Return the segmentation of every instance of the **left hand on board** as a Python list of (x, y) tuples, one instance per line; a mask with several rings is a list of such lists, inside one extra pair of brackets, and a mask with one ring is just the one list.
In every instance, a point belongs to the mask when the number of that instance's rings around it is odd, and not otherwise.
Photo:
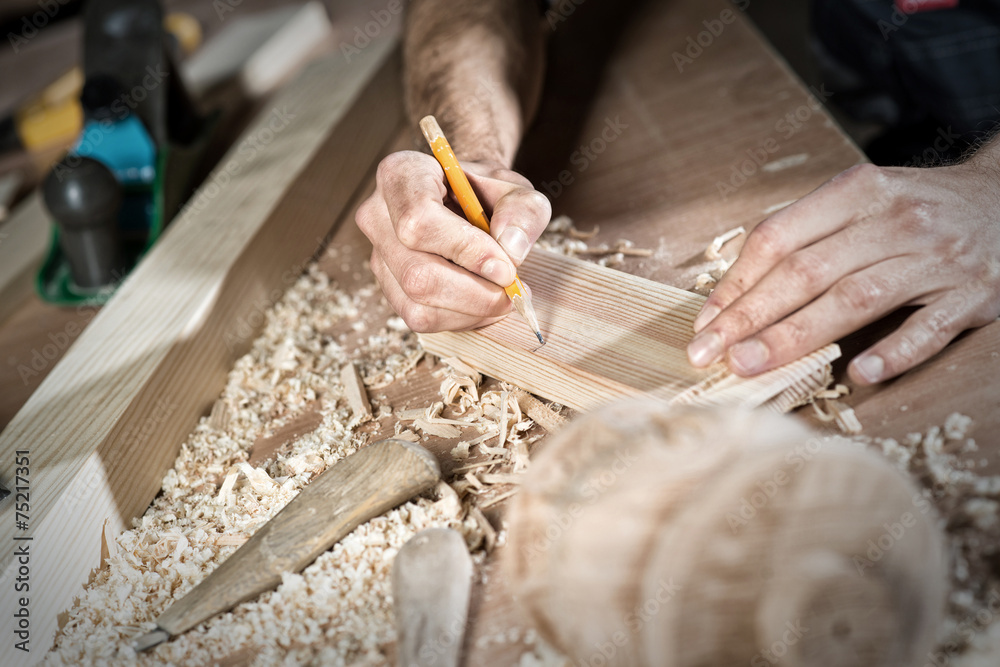
[(732, 371), (747, 377), (783, 365), (842, 337), (905, 305), (921, 306), (900, 328), (852, 360), (848, 374), (858, 384), (873, 384), (894, 377), (931, 357), (965, 329), (985, 325), (1000, 316), (1000, 175), (995, 165), (975, 160), (940, 168), (881, 168), (866, 163), (847, 170), (802, 199), (765, 220), (750, 234), (740, 255), (708, 299), (694, 324), (696, 335), (687, 348), (691, 364), (701, 368), (725, 357)]

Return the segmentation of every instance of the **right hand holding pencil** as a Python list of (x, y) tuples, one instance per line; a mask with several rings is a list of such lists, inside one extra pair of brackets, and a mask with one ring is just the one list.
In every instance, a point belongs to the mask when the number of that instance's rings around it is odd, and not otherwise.
[(546, 197), (535, 190), (527, 179), (495, 162), (462, 162), (462, 166), (490, 218), (491, 236), (468, 223), (452, 197), (440, 165), (432, 156), (412, 151), (401, 151), (385, 157), (378, 167), (376, 189), (357, 211), (356, 223), (373, 244), (371, 268), (391, 306), (412, 330), (423, 333), (476, 328), (497, 321), (510, 313), (511, 303), (503, 288), (512, 282), (515, 272), (550, 219), (552, 209)]

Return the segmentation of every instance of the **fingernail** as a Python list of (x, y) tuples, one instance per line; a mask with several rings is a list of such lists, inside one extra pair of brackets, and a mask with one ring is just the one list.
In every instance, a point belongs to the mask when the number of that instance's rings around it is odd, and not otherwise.
[(722, 337), (718, 334), (713, 332), (702, 336), (694, 338), (690, 343), (687, 350), (689, 359), (692, 365), (696, 367), (703, 367), (708, 365), (721, 356), (723, 342)]
[(530, 244), (527, 236), (521, 229), (514, 227), (508, 227), (501, 235), (498, 240), (501, 245), (510, 256), (517, 262), (523, 261), (530, 248)]
[(713, 320), (721, 312), (721, 308), (715, 305), (710, 305), (706, 304), (694, 321), (693, 326), (695, 333), (699, 332)]
[(494, 259), (490, 259), (485, 262), (482, 268), (482, 275), (487, 279), (503, 287), (510, 285), (514, 281), (515, 273), (514, 269), (509, 263)]
[(766, 345), (758, 339), (752, 339), (733, 346), (729, 352), (730, 362), (739, 375), (752, 375), (759, 371), (769, 359), (769, 351)]
[(884, 373), (884, 360), (879, 356), (875, 354), (869, 354), (856, 358), (852, 363), (856, 372), (867, 382), (873, 384), (880, 382)]

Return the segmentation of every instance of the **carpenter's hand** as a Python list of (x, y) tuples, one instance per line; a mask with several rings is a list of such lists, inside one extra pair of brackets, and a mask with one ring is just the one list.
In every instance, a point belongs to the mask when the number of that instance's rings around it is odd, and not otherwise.
[(762, 222), (749, 236), (739, 258), (723, 278), (694, 323), (697, 334), (687, 349), (692, 365), (703, 367), (726, 355), (730, 368), (739, 375), (752, 375), (782, 365), (854, 331), (903, 305), (923, 305), (897, 330), (854, 359), (848, 368), (852, 379), (861, 384), (878, 383), (906, 371), (934, 355), (963, 330), (987, 324), (1000, 315), (1000, 181), (994, 171), (972, 162), (934, 169), (890, 168), (860, 165), (842, 173), (806, 197)]
[(492, 236), (471, 225), (462, 215), (449, 190), (442, 168), (432, 156), (407, 150), (389, 155), (378, 166), (376, 191), (357, 211), (356, 222), (373, 244), (371, 267), (389, 303), (414, 332), (471, 329), (497, 320), (509, 313), (512, 305), (502, 288), (514, 281), (516, 269), (550, 220), (551, 208), (546, 197), (534, 189), (526, 178), (497, 164), (466, 163), (462, 165), (491, 221)]

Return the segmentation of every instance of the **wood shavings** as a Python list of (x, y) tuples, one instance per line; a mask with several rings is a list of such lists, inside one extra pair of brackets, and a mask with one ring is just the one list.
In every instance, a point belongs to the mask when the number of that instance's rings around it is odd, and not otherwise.
[(271, 459), (287, 445), (319, 428), (323, 421), (323, 415), (317, 409), (308, 409), (307, 411), (295, 417), (284, 425), (280, 427), (269, 437), (260, 437), (255, 440), (250, 452), (249, 461), (252, 465), (259, 465)]
[(361, 377), (360, 373), (354, 363), (348, 362), (343, 367), (340, 376), (344, 391), (353, 416), (350, 425), (352, 427), (357, 424), (363, 423), (372, 419), (372, 412), (370, 402)]
[(229, 425), (230, 417), (230, 410), (228, 405), (224, 400), (220, 399), (215, 401), (208, 419), (208, 426), (213, 429), (219, 431), (225, 431)]
[(461, 430), (457, 427), (450, 424), (436, 423), (423, 417), (415, 419), (413, 423), (414, 428), (418, 429), (428, 435), (443, 438), (456, 438), (461, 436)]
[(721, 254), (722, 247), (730, 241), (746, 233), (745, 228), (741, 226), (730, 230), (714, 238), (712, 242), (707, 246), (704, 253), (706, 260), (713, 263), (708, 270), (697, 275), (692, 290), (703, 295), (708, 295), (732, 264), (731, 260), (726, 260)]
[[(315, 267), (310, 267), (265, 315), (262, 333), (233, 367), (221, 396), (184, 442), (151, 507), (123, 533), (106, 538), (105, 568), (98, 570), (65, 616), (66, 621), (43, 665), (101, 665), (118, 664), (197, 666), (212, 664), (389, 664), (383, 648), (395, 639), (389, 580), (392, 556), (416, 531), (435, 526), (459, 529), (470, 543), (484, 541), (475, 522), (468, 522), (456, 491), (440, 494), (437, 503), (420, 497), (360, 526), (300, 574), (287, 574), (278, 589), (255, 598), (148, 652), (135, 656), (129, 642), (153, 627), (152, 620), (212, 571), (292, 499), (309, 479), (366, 443), (367, 436), (349, 427), (354, 415), (339, 379), (348, 360), (336, 337), (358, 319), (361, 293), (345, 294)], [(413, 333), (390, 322), (359, 345), (356, 359), (362, 376), (375, 384), (406, 375), (424, 355)], [(322, 416), (313, 430), (287, 442), (279, 453), (256, 466), (246, 462), (256, 442), (312, 409)], [(399, 438), (416, 439), (418, 434), (400, 427)]]
[(914, 510), (925, 513), (934, 508), (942, 519), (950, 553), (952, 591), (948, 606), (948, 616), (939, 638), (940, 643), (935, 653), (940, 657), (940, 664), (963, 664), (963, 653), (972, 646), (971, 664), (975, 664), (976, 647), (987, 637), (1000, 634), (994, 611), (1000, 600), (1000, 574), (995, 564), (1000, 558), (1000, 475), (983, 475), (976, 472), (978, 462), (972, 458), (978, 448), (975, 441), (968, 436), (973, 426), (971, 418), (954, 412), (946, 418), (942, 426), (932, 426), (922, 433), (910, 433), (900, 441), (859, 435), (851, 436), (850, 441), (879, 451), (898, 468), (908, 474), (922, 487), (920, 495), (914, 498)]
[(405, 429), (400, 432), (392, 436), (397, 439), (403, 440), (409, 442), (418, 442), (420, 439), (419, 435), (414, 432), (407, 429)]
[(484, 543), (484, 547), (487, 553), (492, 552), (497, 543), (497, 532), (479, 508), (475, 506), (471, 506), (468, 511), (469, 517), (475, 521), (477, 528), (482, 534)]
[(708, 261), (717, 261), (723, 258), (720, 253), (722, 248), (726, 243), (735, 238), (746, 233), (745, 228), (741, 226), (730, 230), (714, 238), (705, 251), (705, 256)]
[(496, 473), (482, 473), (477, 477), (485, 484), (491, 485), (500, 484), (520, 484), (522, 480), (522, 476), (518, 474)]
[(472, 380), (473, 384), (478, 387), (482, 381), (482, 375), (470, 366), (461, 360), (455, 357), (442, 358), (442, 362), (448, 366), (457, 375), (466, 377)]
[(484, 509), (488, 508), (500, 503), (516, 494), (518, 492), (517, 488), (512, 490), (489, 499), (489, 500), (481, 504), (480, 507)]
[(843, 433), (852, 434), (859, 434), (864, 430), (852, 407), (838, 401), (849, 394), (849, 388), (842, 384), (838, 384), (834, 387), (819, 390), (809, 401), (813, 407), (816, 417), (822, 422), (828, 423), (833, 422)]
[(551, 433), (555, 432), (567, 423), (567, 419), (547, 406), (541, 401), (525, 391), (519, 389), (514, 392), (515, 399), (521, 409), (536, 423), (548, 432)]
[(536, 243), (538, 247), (565, 255), (576, 256), (596, 262), (600, 265), (613, 267), (621, 265), (627, 257), (642, 258), (651, 257), (654, 253), (653, 249), (636, 248), (631, 240), (619, 239), (612, 245), (605, 243), (592, 246), (586, 243), (595, 238), (599, 232), (599, 227), (595, 225), (593, 229), (587, 232), (577, 229), (569, 217), (563, 215), (552, 219)]

